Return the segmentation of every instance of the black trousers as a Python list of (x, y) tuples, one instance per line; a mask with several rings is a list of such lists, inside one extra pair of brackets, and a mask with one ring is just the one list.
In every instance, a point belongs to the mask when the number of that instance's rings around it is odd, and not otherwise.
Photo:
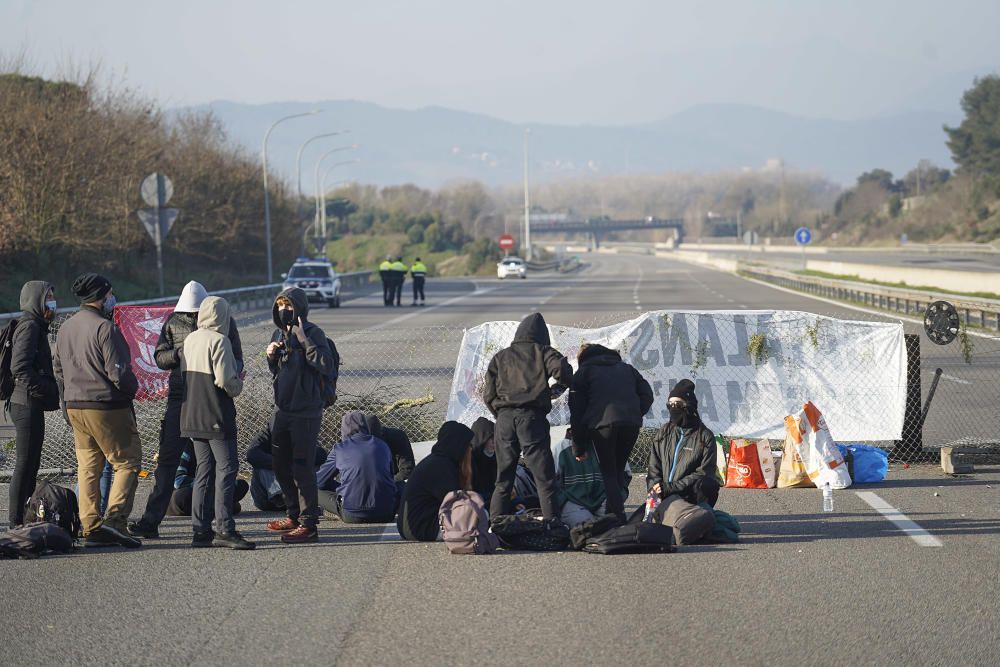
[(716, 505), (720, 491), (720, 483), (713, 477), (706, 476), (699, 479), (683, 493), (679, 494), (681, 498), (691, 503), (696, 504), (706, 503), (713, 507)]
[(419, 294), (419, 299), (422, 303), (425, 299), (424, 293), (425, 277), (418, 276), (413, 278), (413, 298), (414, 302), (418, 302), (418, 292)]
[(383, 298), (384, 305), (388, 305), (390, 302), (390, 295), (392, 292), (392, 283), (390, 279), (384, 277), (382, 278)]
[[(193, 496), (194, 484), (174, 490), (167, 512), (168, 516), (191, 516), (192, 512)], [(248, 483), (244, 480), (240, 479), (236, 479), (233, 507), (233, 515), (239, 514), (241, 509), (239, 502), (246, 494), (249, 489)], [(214, 474), (210, 485), (214, 485)]]
[(320, 513), (315, 466), (315, 453), (322, 417), (304, 417), (292, 416), (277, 410), (272, 429), (272, 449), (274, 473), (282, 490), (287, 516), (298, 521), (307, 528), (316, 528)]
[(524, 408), (502, 408), (497, 415), (495, 431), (495, 440), (497, 467), (497, 481), (490, 504), (490, 516), (510, 513), (510, 494), (514, 481), (518, 460), (522, 452), (528, 469), (532, 474), (536, 484), (543, 518), (548, 519), (559, 516), (556, 500), (556, 488), (554, 462), (550, 447), (550, 426), (545, 413), (539, 410)]
[(15, 464), (9, 487), (9, 517), (8, 522), (11, 527), (22, 524), (26, 500), (30, 498), (35, 489), (40, 462), (45, 429), (44, 413), (41, 401), (29, 399), (27, 405), (11, 403), (9, 412), (15, 428), (16, 447), (15, 452)]
[(182, 402), (180, 398), (168, 398), (165, 414), (161, 422), (159, 449), (154, 476), (154, 486), (147, 501), (145, 510), (139, 522), (141, 526), (150, 529), (157, 528), (166, 514), (174, 491), (174, 481), (182, 452), (190, 440), (180, 435), (180, 415)]
[(616, 514), (625, 520), (624, 503), (621, 490), (625, 487), (625, 466), (637, 439), (640, 426), (628, 423), (616, 423), (590, 431), (590, 437), (598, 458), (606, 493), (606, 506), (608, 514)]
[(390, 305), (394, 301), (397, 306), (401, 305), (401, 297), (405, 280), (404, 278), (400, 277), (395, 280), (393, 290), (394, 288), (394, 300), (392, 295), (390, 295)]

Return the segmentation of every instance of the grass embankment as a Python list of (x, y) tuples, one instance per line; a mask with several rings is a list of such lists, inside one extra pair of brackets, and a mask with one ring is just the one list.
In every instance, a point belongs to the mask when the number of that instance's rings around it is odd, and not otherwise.
[[(327, 243), (327, 256), (336, 263), (336, 271), (341, 272), (349, 272), (367, 270), (376, 270), (387, 255), (403, 257), (403, 262), (410, 267), (418, 256), (427, 267), (431, 277), (470, 275), (468, 268), (469, 255), (453, 251), (430, 252), (425, 243), (408, 244), (406, 234), (382, 234), (378, 235), (350, 235)], [(487, 275), (495, 273), (495, 263), (487, 262), (471, 275)]]
[(952, 294), (958, 296), (991, 299), (1000, 299), (1000, 295), (990, 292), (959, 292), (932, 286), (908, 285), (905, 281), (897, 282), (890, 282), (865, 279), (857, 275), (844, 275), (812, 270), (800, 270), (794, 272), (799, 275), (831, 279), (842, 280), (886, 287), (898, 288), (937, 293)]

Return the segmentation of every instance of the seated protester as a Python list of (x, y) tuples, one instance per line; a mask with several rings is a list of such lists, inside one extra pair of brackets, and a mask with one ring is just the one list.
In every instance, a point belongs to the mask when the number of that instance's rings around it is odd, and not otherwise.
[[(246, 459), (252, 469), (249, 491), (254, 504), (261, 511), (285, 511), (284, 498), (279, 484), (273, 471), (272, 444), (270, 422), (268, 422), (255, 438), (251, 446), (246, 453)], [(321, 447), (316, 447), (314, 467), (318, 469), (326, 460), (327, 452)]]
[(407, 481), (397, 516), (397, 528), (404, 540), (436, 541), (440, 530), (438, 513), (441, 503), (449, 492), (461, 489), (469, 489), (471, 485), (471, 443), (474, 433), (466, 426), (454, 421), (448, 421), (443, 424), (438, 433), (437, 441), (428, 456), (417, 465)]
[(698, 413), (694, 382), (683, 378), (671, 391), (668, 398), (669, 423), (663, 425), (655, 437), (651, 450), (647, 470), (647, 489), (658, 493), (662, 499), (675, 494), (692, 504), (708, 503), (713, 508), (718, 499), (720, 486), (715, 476), (716, 466), (716, 446), (714, 433), (704, 426)]
[[(571, 527), (608, 513), (605, 479), (593, 444), (587, 443), (587, 451), (589, 455), (580, 460), (576, 455), (571, 433), (569, 431), (566, 438), (554, 444), (552, 448), (555, 465), (556, 479), (560, 487), (559, 498), (562, 507), (560, 518), (566, 525)], [(627, 463), (625, 463), (625, 485), (620, 490), (623, 505), (628, 498), (631, 475)]]
[(415, 464), (415, 459), (409, 438), (403, 429), (384, 426), (378, 416), (373, 413), (365, 413), (364, 417), (368, 425), (368, 433), (387, 444), (392, 454), (393, 473), (395, 481), (405, 481), (413, 471)]
[(399, 498), (399, 490), (392, 476), (391, 465), (392, 455), (386, 443), (370, 434), (364, 414), (359, 411), (350, 411), (342, 417), (342, 441), (333, 446), (326, 461), (317, 472), (317, 482), (320, 506), (325, 510), (336, 514), (344, 521), (350, 523), (386, 523), (394, 520)]
[(522, 457), (517, 465), (514, 484), (511, 493), (511, 504), (516, 514), (521, 513), (529, 509), (540, 509), (540, 503), (537, 486), (530, 470)]
[(471, 426), (474, 436), (471, 444), (472, 452), (472, 489), (481, 495), (488, 508), (491, 497), (496, 484), (497, 468), (495, 453), (494, 437), (495, 425), (492, 421), (484, 417), (480, 417)]
[[(187, 440), (183, 446), (174, 480), (174, 488), (168, 506), (166, 514), (170, 516), (191, 516), (193, 490), (197, 463), (191, 442)], [(234, 495), (233, 515), (239, 514), (242, 508), (240, 502), (250, 489), (248, 483), (242, 479), (237, 479)], [(214, 485), (214, 472), (213, 470), (210, 483)]]

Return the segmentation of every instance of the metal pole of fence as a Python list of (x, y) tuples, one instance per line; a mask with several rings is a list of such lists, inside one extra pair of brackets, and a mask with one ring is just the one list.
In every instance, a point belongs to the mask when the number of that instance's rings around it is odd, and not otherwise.
[(921, 387), (920, 335), (915, 334), (904, 334), (907, 357), (907, 379), (906, 400), (902, 438), (893, 453), (895, 458), (901, 460), (908, 460), (918, 457), (922, 450)]
[(920, 424), (921, 432), (926, 419), (939, 382), (943, 372), (942, 368), (937, 368), (929, 390), (928, 395), (922, 410), (920, 420)]

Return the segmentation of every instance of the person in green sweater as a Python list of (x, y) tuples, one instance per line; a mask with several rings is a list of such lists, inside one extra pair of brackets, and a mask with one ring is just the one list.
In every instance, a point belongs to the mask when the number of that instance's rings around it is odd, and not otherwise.
[[(551, 445), (555, 466), (555, 477), (559, 488), (558, 501), (561, 507), (561, 519), (567, 526), (572, 527), (586, 521), (606, 514), (606, 488), (597, 455), (592, 444), (587, 443), (589, 455), (580, 462), (574, 453), (571, 430), (568, 430), (565, 438)], [(625, 476), (625, 485), (621, 490), (623, 502), (628, 499), (631, 471), (626, 463)]]

